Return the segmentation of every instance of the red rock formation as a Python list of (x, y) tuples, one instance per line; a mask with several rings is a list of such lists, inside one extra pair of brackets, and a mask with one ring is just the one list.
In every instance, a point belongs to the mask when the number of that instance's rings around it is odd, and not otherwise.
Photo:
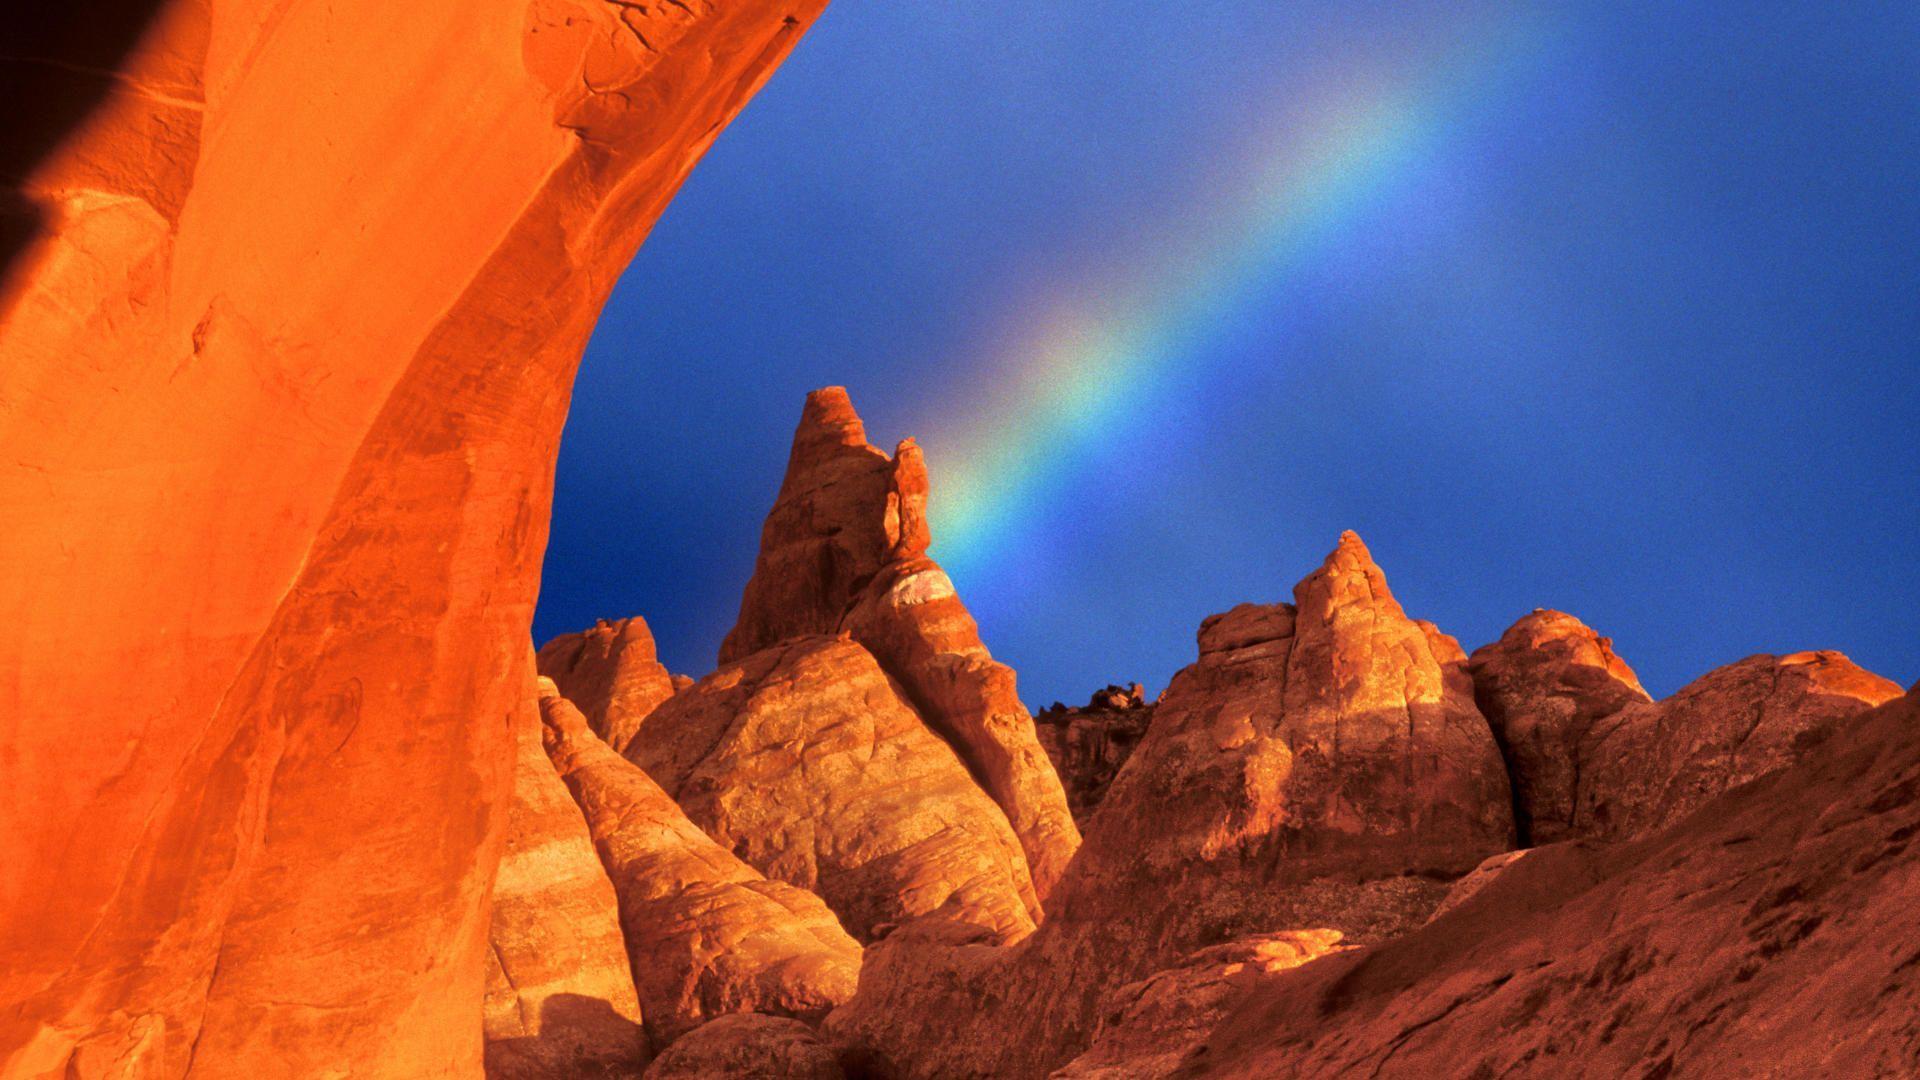
[(858, 996), (829, 1017), (829, 1032), (867, 1067), (898, 1076), (1032, 1076), (1062, 1064), (1088, 1045), (1104, 993), (1173, 964), (1196, 948), (1255, 932), (1330, 927), (1366, 942), (1420, 923), (1445, 892), (1424, 875), (1460, 875), (1512, 844), (1509, 791), (1493, 737), (1473, 704), (1464, 656), (1450, 638), (1406, 618), (1360, 540), (1349, 532), (1323, 566), (1295, 587), (1295, 605), (1242, 606), (1202, 624), (1199, 661), (1176, 676), (1157, 706), (1152, 727), (1089, 824), (1086, 842), (1050, 901), (1048, 921), (1017, 947), (993, 949), (968, 941), (958, 930), (906, 928), (870, 949)]
[(543, 749), (538, 706), (530, 693), (515, 723), (517, 750), (505, 850), (495, 883), (489, 937), (490, 950), (484, 1024), (488, 1080), (563, 1080), (584, 1075), (630, 1074), (645, 1066), (649, 1057), (613, 889), (595, 851), (585, 820)]
[(1920, 879), (1920, 696), (1910, 694), (1844, 726), (1801, 763), (1716, 798), (1708, 809), (1642, 841), (1617, 845), (1563, 844), (1541, 849), (1514, 863), (1457, 910), (1403, 939), (1268, 978), (1215, 1032), (1184, 1075), (1234, 1077), (1361, 1075), (1426, 1079), (1436, 1076), (1603, 1077), (1910, 1076), (1920, 1072), (1920, 906), (1915, 897)]
[(845, 639), (805, 636), (726, 665), (656, 710), (626, 753), (644, 768), (714, 840), (768, 876), (817, 892), (858, 939), (868, 940), (893, 923), (940, 909), (993, 930), (1002, 941), (1030, 933), (1038, 904), (1019, 844), (999, 807), (978, 788), (951, 749), (927, 728), (865, 648)]
[(1017, 694), (1013, 670), (993, 660), (945, 573), (924, 554), (929, 540), (925, 512), (929, 484), (922, 454), (911, 439), (902, 442), (892, 459), (871, 445), (844, 389), (833, 386), (808, 395), (781, 490), (765, 523), (756, 569), (744, 595), (738, 621), (721, 648), (722, 664), (797, 636), (847, 631), (873, 654), (935, 731), (946, 739), (1006, 814), (1020, 840), (1042, 900), (1062, 873), (1080, 840), (1066, 798)]
[(1569, 615), (1539, 608), (1510, 627), (1498, 641), (1475, 650), (1470, 661), (1476, 699), (1501, 744), (1514, 790), (1516, 825), (1522, 845), (1553, 843), (1577, 835), (1575, 816), (1586, 742), (1598, 722), (1630, 706), (1650, 701), (1631, 668), (1613, 652), (1612, 643)]
[[(162, 1076), (376, 1075), (469, 1076), (480, 1068), (488, 893), (504, 834), (515, 710), (570, 376), (606, 291), (696, 159), (795, 42), (823, 0), (619, 6), (590, 0), (154, 0), (155, 16), (126, 57), (98, 56), (96, 30), (132, 5), (43, 5), (81, 33), (10, 38), (0, 70), (33, 81), (49, 70), (99, 103), (42, 159), (6, 173), (10, 207), (32, 207), (43, 224), (0, 281), (0, 503), (9, 509), (0, 538), (0, 789), (0, 1073), (98, 1076), (101, 1062)], [(14, 113), (39, 123), (41, 103), (10, 98)]]
[(662, 1046), (716, 1015), (753, 1011), (815, 1019), (852, 994), (860, 965), (860, 945), (845, 934), (827, 906), (810, 892), (766, 878), (712, 841), (685, 817), (670, 797), (642, 771), (593, 735), (578, 710), (558, 694), (544, 693), (541, 702), (546, 750), (582, 809), (596, 848), (617, 892), (622, 928), (647, 1031)]
[(1716, 669), (1656, 704), (1639, 704), (1600, 722), (1581, 747), (1581, 768), (1574, 831), (1579, 835), (1610, 839), (1642, 835), (1680, 819), (1723, 791), (1798, 760), (1845, 723), (1874, 706), (1900, 696), (1898, 685), (1858, 668), (1839, 652), (1823, 651), (1777, 656), (1759, 655)]
[(555, 681), (560, 694), (576, 705), (587, 719), (592, 730), (616, 750), (624, 752), (647, 715), (677, 691), (673, 676), (658, 661), (654, 640), (643, 618), (635, 617), (609, 622), (603, 619), (587, 630), (556, 637), (540, 648), (537, 661), (540, 674)]
[(1084, 826), (1120, 769), (1143, 737), (1151, 721), (1153, 705), (1145, 701), (1143, 688), (1137, 683), (1128, 688), (1111, 686), (1094, 694), (1085, 708), (1070, 708), (1058, 703), (1034, 715), (1038, 737), (1062, 782), (1075, 821)]
[(1255, 974), (1271, 974), (1291, 969), (1341, 950), (1341, 933), (1329, 930), (1298, 930), (1262, 935), (1200, 950), (1177, 965), (1115, 990), (1101, 1005), (1101, 1020), (1090, 1049), (1051, 1075), (1056, 1080), (1138, 1080), (1143, 1077), (1170, 1075), (1255, 984)]
[(831, 1050), (807, 1025), (792, 1019), (745, 1013), (718, 1017), (676, 1040), (648, 1069), (643, 1080), (712, 1080), (716, 1078), (763, 1078), (767, 1080), (844, 1080), (844, 1074)]

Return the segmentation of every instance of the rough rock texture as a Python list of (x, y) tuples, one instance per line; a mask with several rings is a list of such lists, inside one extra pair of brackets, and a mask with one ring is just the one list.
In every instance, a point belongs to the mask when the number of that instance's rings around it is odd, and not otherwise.
[(844, 638), (802, 637), (724, 666), (656, 710), (626, 755), (644, 768), (713, 839), (768, 876), (819, 893), (856, 937), (868, 941), (894, 923), (939, 909), (989, 928), (1003, 941), (1030, 933), (1038, 906), (1021, 848), (999, 807), (978, 788), (950, 747), (931, 732), (864, 647)]
[(1137, 683), (1127, 688), (1112, 685), (1094, 694), (1085, 708), (1070, 708), (1058, 703), (1034, 715), (1037, 734), (1065, 788), (1068, 804), (1077, 822), (1083, 826), (1150, 725), (1153, 705), (1145, 701), (1143, 689)]
[(540, 648), (537, 659), (538, 672), (556, 683), (559, 693), (580, 709), (592, 730), (616, 750), (623, 752), (648, 715), (678, 690), (673, 677), (658, 660), (654, 640), (644, 619), (634, 617), (611, 622), (602, 619), (588, 630), (558, 636)]
[(494, 888), (484, 1023), (486, 1073), (490, 1080), (552, 1080), (605, 1074), (630, 1075), (646, 1065), (649, 1055), (612, 886), (601, 864), (581, 812), (544, 751), (537, 703), (531, 694), (516, 719), (514, 785), (505, 846)]
[(747, 1013), (719, 1017), (679, 1038), (659, 1056), (645, 1074), (645, 1080), (844, 1080), (844, 1074), (832, 1051), (808, 1025), (792, 1019)]
[(923, 456), (911, 439), (902, 442), (892, 458), (871, 445), (844, 389), (832, 386), (809, 394), (795, 435), (784, 483), (763, 528), (760, 553), (737, 620), (720, 651), (723, 665), (792, 637), (847, 631), (873, 654), (936, 733), (945, 738), (1005, 813), (1022, 843), (1038, 895), (1044, 900), (1080, 842), (1063, 789), (1034, 733), (1033, 721), (1019, 700), (1013, 670), (993, 660), (945, 573), (924, 554), (929, 541), (925, 512), (929, 484)]
[(616, 890), (626, 945), (647, 1031), (661, 1047), (717, 1014), (753, 1011), (815, 1019), (853, 993), (862, 953), (818, 896), (767, 878), (710, 840), (643, 771), (604, 745), (567, 700), (549, 692), (540, 699), (547, 751), (583, 811), (596, 847)]
[(1628, 707), (1650, 701), (1631, 668), (1613, 652), (1612, 643), (1570, 615), (1539, 608), (1510, 627), (1498, 641), (1475, 650), (1469, 662), (1477, 701), (1501, 745), (1513, 787), (1516, 827), (1522, 845), (1554, 843), (1578, 835), (1575, 817), (1587, 741), (1598, 723)]
[(1658, 703), (1633, 706), (1599, 724), (1581, 749), (1580, 778), (1574, 830), (1579, 835), (1612, 840), (1641, 835), (1676, 821), (1725, 790), (1796, 761), (1852, 718), (1901, 694), (1897, 684), (1860, 669), (1839, 652), (1825, 651), (1776, 656), (1759, 655), (1716, 669)]
[(0, 299), (0, 624), (0, 1074), (94, 1076), (109, 1067), (163, 1077), (472, 1076), (481, 1066), (488, 895), (504, 834), (513, 760), (509, 720), (529, 684), (524, 657), (571, 374), (606, 292), (688, 170), (816, 16), (823, 0), (624, 5), (588, 0), (154, 0), (153, 4), (45, 4), (12, 21), (0, 66), (10, 113)]
[(1268, 978), (1210, 1037), (1198, 1075), (1229, 1077), (1320, 1076), (1438, 1077), (1894, 1077), (1920, 1074), (1920, 713), (1920, 697), (1911, 694), (1845, 726), (1798, 764), (1714, 799), (1709, 809), (1647, 839), (1620, 845), (1563, 844), (1536, 849), (1447, 916), (1403, 939)]
[(1170, 965), (1196, 948), (1263, 931), (1330, 927), (1365, 942), (1422, 922), (1446, 889), (1431, 878), (1464, 875), (1488, 856), (1512, 848), (1511, 800), (1498, 750), (1473, 701), (1464, 656), (1450, 638), (1405, 617), (1359, 537), (1348, 533), (1322, 567), (1295, 587), (1296, 605), (1244, 606), (1202, 624), (1199, 662), (1179, 673), (1160, 700), (1149, 732), (1092, 818), (1084, 845), (1049, 902), (1049, 917), (1027, 941), (1001, 950), (970, 942), (953, 924), (906, 928), (871, 948), (858, 996), (829, 1017), (829, 1031), (863, 1067), (899, 1077), (1033, 1076), (1063, 1064), (1088, 1045), (1103, 994)]
[(1342, 949), (1340, 932), (1328, 930), (1294, 930), (1258, 936), (1200, 950), (1172, 967), (1116, 989), (1101, 1005), (1101, 1018), (1091, 1048), (1052, 1075), (1059, 1080), (1137, 1080), (1142, 1077), (1171, 1075), (1254, 984), (1254, 976), (1288, 970)]

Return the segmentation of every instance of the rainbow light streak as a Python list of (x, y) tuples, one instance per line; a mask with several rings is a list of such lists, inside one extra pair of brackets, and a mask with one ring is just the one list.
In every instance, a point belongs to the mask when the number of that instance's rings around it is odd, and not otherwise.
[(936, 553), (957, 575), (971, 578), (1008, 563), (1027, 529), (1042, 525), (1031, 512), (1051, 489), (1083, 476), (1127, 436), (1127, 411), (1209, 373), (1201, 369), (1241, 314), (1279, 301), (1293, 280), (1332, 247), (1397, 207), (1392, 196), (1431, 178), (1464, 120), (1513, 85), (1526, 61), (1538, 55), (1542, 35), (1530, 24), (1508, 24), (1423, 68), (1422, 76), (1325, 112), (1311, 130), (1269, 140), (1284, 153), (1253, 162), (1238, 193), (1186, 216), (1205, 225), (1200, 240), (1172, 257), (1120, 259), (1111, 265), (1148, 266), (1135, 285), (1088, 294), (1102, 297), (1040, 321), (1041, 332), (1008, 352), (1014, 374), (976, 417), (952, 437), (937, 439), (932, 506)]

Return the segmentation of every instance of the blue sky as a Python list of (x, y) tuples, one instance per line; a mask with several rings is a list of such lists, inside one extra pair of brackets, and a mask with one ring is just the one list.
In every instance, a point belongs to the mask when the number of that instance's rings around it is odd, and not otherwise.
[(1110, 680), (1161, 684), (1191, 658), (1199, 619), (1238, 602), (1283, 600), (1348, 527), (1366, 538), (1404, 606), (1476, 647), (1536, 606), (1568, 610), (1610, 636), (1656, 695), (1750, 653), (1831, 647), (1906, 685), (1920, 668), (1920, 7), (1891, 4), (1702, 6), (1685, 15), (1627, 5), (1227, 3), (1176, 12), (1143, 2), (915, 5), (839, 0), (708, 155), (617, 287), (584, 361), (562, 450), (536, 638), (628, 613), (646, 616), (674, 670), (703, 675), (732, 622), (805, 390), (846, 384), (879, 445), (917, 434), (929, 453), (938, 556), (1032, 706), (1077, 699)]

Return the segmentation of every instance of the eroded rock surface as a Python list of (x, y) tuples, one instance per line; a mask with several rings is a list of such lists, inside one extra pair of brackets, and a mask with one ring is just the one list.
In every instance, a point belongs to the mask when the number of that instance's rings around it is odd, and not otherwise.
[(356, 1075), (471, 1078), (481, 1068), (488, 895), (505, 836), (512, 779), (511, 722), (529, 681), (524, 654), (571, 376), (607, 291), (695, 161), (810, 25), (822, 0), (620, 6), (592, 0), (156, 0), (148, 4), (44, 5), (12, 22), (0, 66), (19, 133), (66, 111), (64, 132), (5, 169), (8, 265), (0, 269), (0, 612), (0, 958), (0, 1074), (234, 1077)]
[(555, 682), (560, 693), (579, 708), (592, 730), (617, 751), (624, 752), (646, 717), (678, 690), (674, 678), (658, 660), (655, 642), (645, 621), (637, 616), (616, 621), (601, 620), (588, 630), (562, 635), (541, 646), (537, 659), (539, 673)]
[(597, 850), (616, 891), (625, 943), (646, 1027), (655, 1044), (663, 1046), (715, 1016), (735, 1012), (759, 1012), (816, 1020), (853, 993), (861, 960), (860, 945), (845, 933), (827, 905), (811, 892), (767, 878), (711, 840), (642, 769), (621, 757), (591, 732), (578, 709), (550, 690), (540, 700), (547, 752), (582, 809)]
[(1036, 890), (1043, 901), (1081, 840), (1062, 788), (1018, 697), (1013, 670), (993, 660), (948, 577), (925, 553), (929, 540), (925, 509), (930, 485), (922, 453), (910, 438), (891, 457), (871, 445), (843, 387), (831, 387), (810, 393), (795, 435), (784, 483), (765, 523), (756, 569), (743, 597), (739, 619), (721, 648), (722, 664), (794, 637), (847, 632), (873, 654), (933, 730), (950, 744), (987, 793), (1000, 805), (1022, 844)]
[(1910, 694), (1844, 726), (1803, 761), (1713, 800), (1710, 809), (1640, 841), (1618, 845), (1562, 844), (1541, 848), (1508, 866), (1481, 891), (1429, 927), (1402, 939), (1266, 979), (1209, 1038), (1196, 1076), (1243, 1077), (1360, 1075), (1425, 1079), (1436, 1076), (1598, 1077), (1910, 1076), (1920, 1068), (1920, 797), (1920, 699)]
[(975, 783), (951, 748), (931, 732), (865, 648), (845, 638), (802, 637), (730, 663), (657, 709), (626, 753), (674, 797), (689, 817), (719, 843), (770, 877), (819, 893), (856, 937), (867, 941), (898, 921), (939, 909), (991, 929), (1000, 941), (1030, 933), (1038, 906), (1022, 851), (1002, 811)]
[(1094, 693), (1085, 707), (1071, 708), (1057, 704), (1034, 715), (1038, 737), (1060, 778), (1076, 821), (1084, 825), (1117, 773), (1143, 737), (1151, 720), (1153, 706), (1144, 699), (1144, 690), (1137, 683), (1128, 688), (1113, 685)]
[(1722, 792), (1798, 760), (1853, 718), (1901, 694), (1897, 684), (1861, 669), (1838, 652), (1820, 651), (1777, 656), (1759, 655), (1716, 669), (1658, 703), (1636, 705), (1605, 720), (1589, 735), (1581, 755), (1582, 766), (1574, 833), (1602, 839), (1618, 839), (1642, 835), (1678, 820)]
[(1493, 735), (1473, 704), (1464, 656), (1452, 640), (1404, 615), (1359, 537), (1347, 533), (1322, 567), (1295, 587), (1296, 605), (1245, 605), (1202, 624), (1199, 662), (1178, 674), (1160, 700), (1147, 735), (1092, 818), (1085, 843), (1050, 901), (1048, 918), (1030, 939), (1008, 949), (985, 946), (951, 923), (905, 928), (871, 948), (858, 996), (829, 1017), (828, 1031), (869, 1067), (897, 1076), (1033, 1076), (1063, 1064), (1089, 1045), (1104, 994), (1174, 964), (1194, 949), (1253, 933), (1325, 927), (1373, 941), (1422, 922), (1446, 890), (1436, 879), (1465, 874), (1487, 857), (1512, 847), (1511, 798)]
[(494, 886), (484, 1024), (488, 1080), (559, 1080), (586, 1075), (630, 1075), (646, 1065), (649, 1055), (612, 886), (596, 852), (584, 818), (543, 748), (540, 716), (531, 692), (515, 722), (516, 751), (513, 794), (505, 847)]
[(745, 1013), (719, 1017), (681, 1037), (665, 1050), (645, 1073), (646, 1080), (844, 1080), (844, 1074), (831, 1048), (806, 1024), (787, 1018)]
[(1478, 703), (1500, 741), (1513, 786), (1516, 824), (1521, 844), (1548, 844), (1579, 835), (1576, 819), (1582, 770), (1587, 765), (1588, 741), (1598, 723), (1628, 707), (1651, 702), (1631, 668), (1613, 651), (1612, 644), (1569, 614), (1539, 609), (1517, 621), (1498, 641), (1475, 650), (1469, 662)]
[(1285, 971), (1341, 950), (1341, 933), (1329, 930), (1301, 930), (1262, 935), (1200, 950), (1177, 965), (1116, 989), (1101, 1005), (1101, 1017), (1091, 1048), (1051, 1076), (1057, 1080), (1130, 1080), (1173, 1075), (1255, 983), (1254, 975)]

